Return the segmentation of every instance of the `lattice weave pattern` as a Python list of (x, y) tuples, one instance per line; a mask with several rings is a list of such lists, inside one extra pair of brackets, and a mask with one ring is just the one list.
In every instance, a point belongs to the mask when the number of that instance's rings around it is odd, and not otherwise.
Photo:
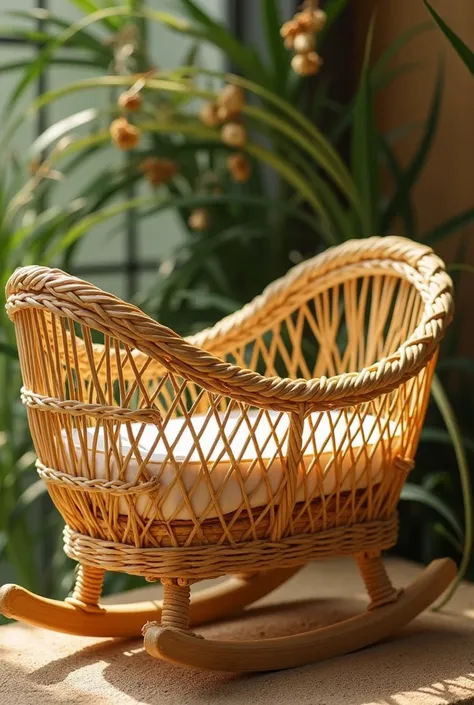
[(13, 274), (7, 286), (7, 308), (16, 328), (24, 385), (22, 395), (38, 457), (38, 471), (67, 524), (66, 547), (68, 554), (88, 565), (156, 577), (196, 579), (252, 566), (268, 567), (321, 555), (375, 550), (394, 543), (396, 535), (395, 509), (414, 456), (427, 404), (437, 348), (452, 314), (451, 282), (441, 262), (428, 247), (400, 238), (388, 237), (349, 242), (299, 265), (240, 311), (198, 335), (184, 339), (134, 307), (66, 273), (42, 267), (23, 267)]

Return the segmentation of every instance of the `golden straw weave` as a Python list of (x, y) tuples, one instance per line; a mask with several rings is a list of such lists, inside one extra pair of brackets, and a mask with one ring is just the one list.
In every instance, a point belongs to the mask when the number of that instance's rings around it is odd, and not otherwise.
[(373, 238), (345, 243), (299, 265), (244, 308), (198, 334), (185, 339), (118, 298), (60, 270), (34, 266), (17, 269), (7, 284), (7, 310), (15, 325), (23, 379), (22, 394), (38, 458), (37, 468), (66, 523), (65, 551), (85, 565), (147, 576), (195, 580), (223, 574), (295, 565), (318, 557), (380, 550), (395, 544), (397, 531), (396, 507), (404, 481), (412, 466), (427, 405), (437, 349), (452, 314), (452, 285), (439, 258), (427, 247), (399, 237)]

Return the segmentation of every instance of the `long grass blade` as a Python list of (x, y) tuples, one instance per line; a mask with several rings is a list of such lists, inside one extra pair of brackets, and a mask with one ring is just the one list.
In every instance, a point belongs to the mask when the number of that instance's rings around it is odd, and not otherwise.
[(352, 141), (352, 152), (351, 159), (352, 169), (362, 204), (361, 235), (366, 238), (378, 232), (378, 155), (377, 134), (373, 112), (372, 94), (370, 82), (370, 59), (375, 21), (373, 17), (367, 35), (365, 54), (358, 91), (355, 102)]
[(464, 533), (463, 554), (457, 577), (436, 608), (440, 609), (451, 599), (464, 577), (469, 566), (472, 552), (473, 532), (473, 516), (472, 493), (469, 464), (467, 458), (460, 429), (453, 409), (446, 393), (439, 379), (435, 376), (432, 386), (432, 396), (440, 412), (451, 438), (458, 466), (463, 495), (464, 515)]
[(474, 53), (460, 38), (444, 21), (427, 0), (423, 0), (425, 5), (438, 26), (444, 34), (453, 47), (472, 75), (474, 76)]
[(381, 224), (381, 228), (383, 232), (387, 231), (403, 206), (403, 203), (414, 186), (424, 166), (431, 149), (436, 133), (439, 121), (442, 100), (444, 76), (443, 65), (440, 63), (437, 74), (429, 113), (422, 138), (414, 156), (404, 173), (403, 178), (399, 180), (395, 193), (393, 197), (382, 215)]

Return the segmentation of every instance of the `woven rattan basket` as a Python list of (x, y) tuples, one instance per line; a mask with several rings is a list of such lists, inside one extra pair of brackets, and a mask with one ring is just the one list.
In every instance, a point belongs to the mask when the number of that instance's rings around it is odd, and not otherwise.
[[(402, 593), (393, 588), (382, 564), (381, 551), (394, 545), (397, 537), (397, 502), (414, 457), (426, 409), (438, 346), (452, 313), (451, 283), (440, 260), (429, 248), (402, 238), (390, 237), (347, 242), (297, 266), (248, 305), (211, 328), (186, 340), (116, 297), (59, 270), (33, 266), (16, 270), (7, 285), (7, 310), (15, 325), (23, 377), (22, 397), (38, 457), (37, 468), (65, 522), (65, 551), (81, 565), (74, 594), (63, 603), (44, 600), (13, 585), (2, 588), (1, 611), (29, 622), (76, 633), (118, 636), (135, 634), (146, 621), (145, 646), (151, 654), (192, 666), (244, 670), (289, 666), (354, 649), (381, 638), (429, 604), (450, 582), (455, 571), (449, 560), (434, 564), (422, 580)], [(293, 637), (245, 643), (220, 643), (198, 639), (188, 627), (227, 614), (268, 592), (310, 559), (347, 554), (356, 557), (371, 599), (370, 609), (355, 626), (349, 623)], [(164, 604), (104, 608), (98, 605), (104, 571), (122, 571), (165, 583)], [(210, 594), (203, 592), (189, 604), (191, 583), (228, 574), (239, 576)]]

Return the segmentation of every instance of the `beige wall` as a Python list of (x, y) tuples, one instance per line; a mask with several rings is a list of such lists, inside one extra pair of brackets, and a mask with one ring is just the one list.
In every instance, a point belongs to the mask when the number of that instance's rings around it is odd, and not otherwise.
[[(393, 65), (411, 62), (422, 62), (420, 68), (394, 80), (388, 89), (379, 94), (376, 101), (377, 122), (383, 130), (391, 130), (400, 125), (425, 121), (433, 89), (438, 59), (441, 55), (445, 61), (445, 86), (440, 123), (435, 143), (415, 192), (417, 210), (422, 232), (433, 227), (461, 211), (474, 206), (474, 80), (440, 31), (435, 28), (415, 37), (400, 53)], [(419, 23), (431, 20), (422, 0), (359, 0), (356, 4), (356, 53), (359, 58), (367, 24), (374, 7), (378, 10), (373, 55), (379, 55), (401, 32)], [(435, 9), (469, 46), (474, 48), (474, 0), (431, 0)], [(469, 238), (468, 261), (474, 265), (474, 225), (470, 225), (456, 238), (439, 246), (440, 254), (450, 260), (455, 259), (460, 237)], [(457, 298), (458, 313), (470, 315), (471, 302), (474, 295), (474, 275), (464, 273)], [(397, 151), (404, 163), (409, 159), (420, 137), (420, 132), (416, 131), (397, 143)], [(472, 354), (474, 350), (474, 332), (471, 326), (465, 326), (463, 352)]]

